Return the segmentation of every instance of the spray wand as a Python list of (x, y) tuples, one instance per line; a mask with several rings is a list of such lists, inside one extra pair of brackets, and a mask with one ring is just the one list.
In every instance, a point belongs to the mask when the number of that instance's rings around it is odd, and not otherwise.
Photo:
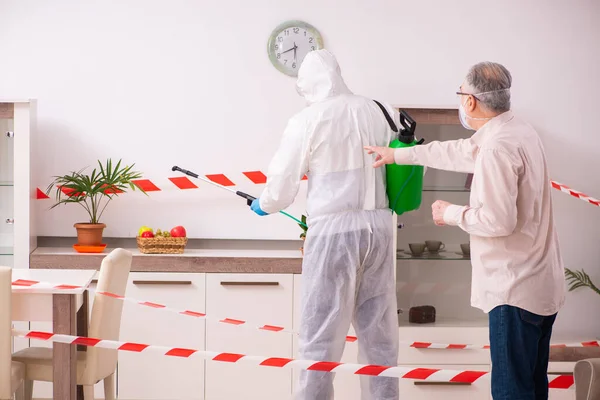
[[(238, 191), (227, 187), (212, 181), (206, 178), (200, 177), (199, 175), (188, 170), (183, 169), (177, 166), (173, 166), (171, 171), (178, 171), (183, 173), (194, 178), (201, 180), (212, 185), (228, 191), (246, 199), (247, 205), (250, 206), (255, 199), (257, 198), (244, 192)], [(291, 215), (283, 211), (278, 212), (293, 220), (300, 225), (304, 227), (308, 227), (302, 221)]]

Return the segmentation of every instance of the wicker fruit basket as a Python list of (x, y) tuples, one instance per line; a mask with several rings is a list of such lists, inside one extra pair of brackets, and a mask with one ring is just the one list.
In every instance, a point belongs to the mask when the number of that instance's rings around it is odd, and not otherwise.
[(184, 253), (184, 250), (187, 243), (187, 237), (162, 237), (144, 238), (139, 236), (136, 238), (139, 251), (144, 254), (180, 254)]

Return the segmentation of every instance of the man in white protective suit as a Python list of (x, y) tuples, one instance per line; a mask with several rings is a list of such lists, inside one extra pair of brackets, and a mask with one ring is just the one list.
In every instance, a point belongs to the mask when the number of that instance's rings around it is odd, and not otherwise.
[[(393, 134), (382, 112), (373, 100), (352, 94), (345, 84), (335, 57), (327, 49), (308, 53), (299, 70), (296, 89), (310, 105), (289, 120), (279, 148), (270, 165), (266, 186), (260, 198), (253, 202), (252, 209), (259, 215), (272, 214), (284, 209), (293, 203), (304, 175), (308, 175), (307, 211), (309, 228), (304, 250), (299, 341), (299, 359), (339, 362), (342, 356), (346, 336), (352, 322), (358, 336), (359, 362), (389, 366), (397, 366), (398, 330), (394, 270), (393, 221), (385, 189), (385, 170), (373, 168), (372, 158), (363, 151), (363, 146), (374, 144), (387, 147)], [(333, 400), (333, 373), (302, 370), (296, 396), (300, 400)], [(372, 377), (361, 379), (362, 399), (385, 400), (398, 399), (399, 382), (395, 378)], [(389, 114), (398, 119), (398, 112), (389, 106), (385, 106)]]

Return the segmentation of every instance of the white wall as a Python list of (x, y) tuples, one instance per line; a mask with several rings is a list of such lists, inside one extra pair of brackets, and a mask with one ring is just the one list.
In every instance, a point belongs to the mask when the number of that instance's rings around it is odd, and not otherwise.
[[(294, 91), (294, 81), (273, 69), (266, 55), (266, 39), (273, 28), (283, 20), (297, 18), (313, 24), (323, 33), (326, 46), (336, 53), (349, 86), (358, 93), (397, 104), (456, 105), (455, 92), (470, 64), (487, 59), (504, 63), (514, 75), (514, 110), (535, 125), (544, 137), (553, 178), (600, 198), (597, 155), (600, 148), (600, 123), (597, 119), (600, 53), (600, 4), (593, 0), (515, 0), (499, 2), (429, 0), (421, 1), (306, 0), (295, 2), (260, 0), (183, 1), (133, 0), (99, 2), (0, 0), (0, 97), (38, 97), (40, 140), (35, 145), (35, 166), (41, 187), (48, 183), (51, 176), (92, 164), (97, 158), (124, 158), (157, 182), (172, 175), (169, 168), (175, 163), (203, 174), (224, 172), (237, 178), (242, 170), (265, 170), (287, 119), (304, 105)], [(105, 220), (109, 236), (131, 236), (142, 223), (164, 228), (182, 223), (193, 237), (295, 238), (300, 229), (281, 216), (260, 219), (252, 215), (238, 198), (201, 184), (201, 190), (164, 192), (147, 197), (127, 194), (110, 205)], [(585, 268), (600, 282), (599, 209), (556, 192), (555, 207), (565, 261), (572, 268)], [(591, 335), (600, 333), (599, 298), (586, 290), (572, 294), (558, 325), (563, 332), (574, 330)], [(85, 216), (72, 208), (43, 213), (40, 230), (41, 235), (72, 235), (72, 224)], [(260, 186), (246, 185), (241, 188), (259, 195)], [(291, 210), (298, 215), (304, 210), (301, 200)]]

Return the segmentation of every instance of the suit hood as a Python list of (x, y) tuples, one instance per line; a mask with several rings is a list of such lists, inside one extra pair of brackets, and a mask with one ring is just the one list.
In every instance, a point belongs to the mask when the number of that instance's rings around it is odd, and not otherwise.
[(335, 56), (326, 49), (309, 52), (305, 57), (298, 72), (298, 77), (296, 85), (298, 93), (310, 104), (321, 101), (344, 94), (351, 94), (342, 77), (340, 68)]

